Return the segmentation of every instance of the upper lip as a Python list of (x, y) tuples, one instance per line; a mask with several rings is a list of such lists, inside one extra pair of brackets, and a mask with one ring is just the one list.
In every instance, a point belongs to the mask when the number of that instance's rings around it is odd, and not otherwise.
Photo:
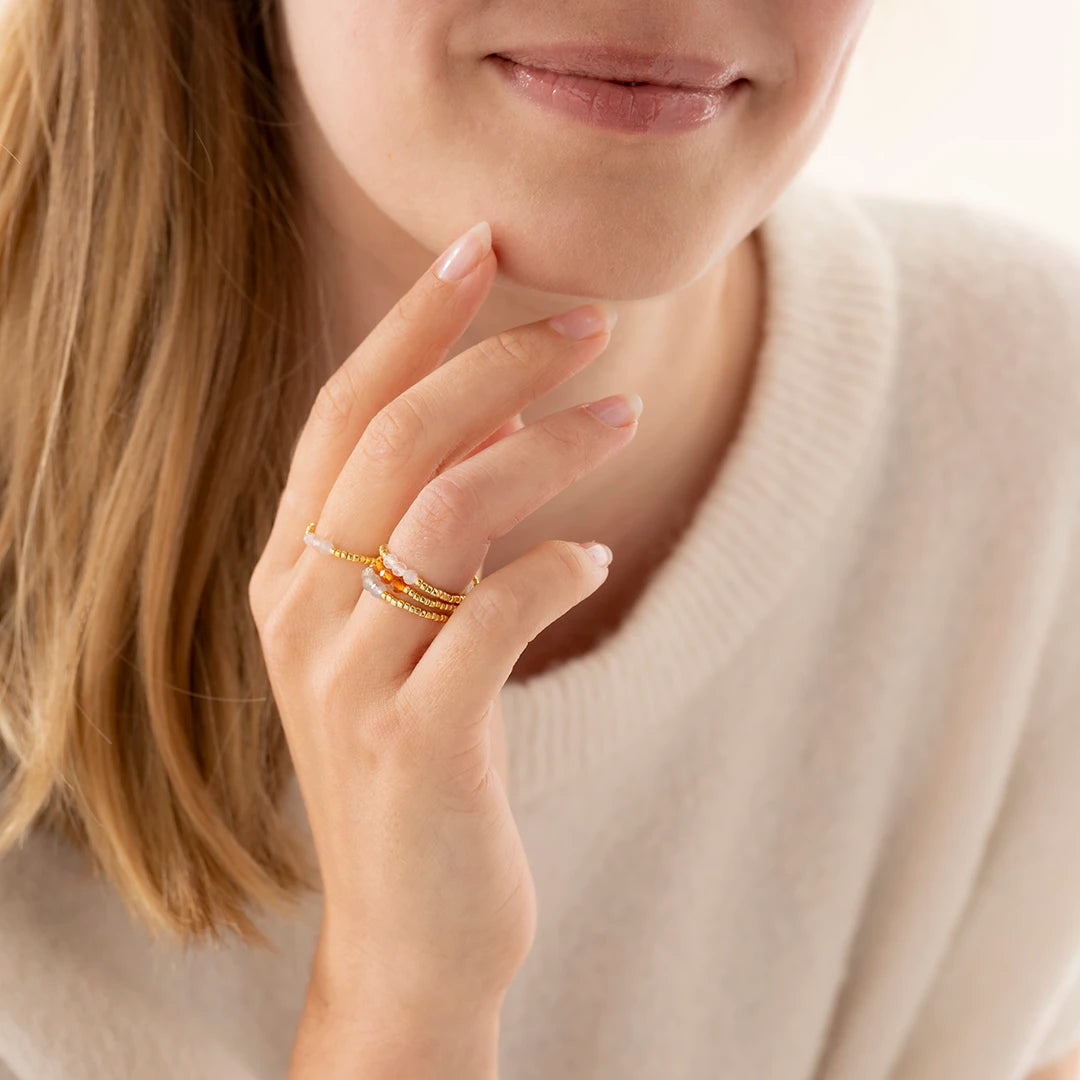
[(502, 49), (494, 55), (528, 66), (541, 68), (560, 74), (573, 74), (611, 81), (637, 82), (715, 91), (742, 77), (741, 72), (733, 62), (721, 61), (699, 55), (613, 45), (566, 43), (548, 43), (540, 45)]

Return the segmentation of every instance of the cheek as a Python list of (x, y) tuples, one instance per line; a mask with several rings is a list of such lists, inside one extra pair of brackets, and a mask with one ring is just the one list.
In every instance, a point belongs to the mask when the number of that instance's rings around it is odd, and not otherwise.
[(785, 132), (797, 139), (813, 140), (820, 134), (831, 115), (842, 87), (849, 63), (874, 0), (770, 0), (761, 14), (773, 43), (782, 43), (781, 59), (774, 75), (760, 83), (757, 104), (759, 115), (754, 119), (772, 142)]
[[(383, 0), (337, 0), (312, 3), (308, 0), (284, 0), (282, 10), (286, 39), (295, 70), (296, 80), (323, 134), (343, 160), (356, 164), (358, 159), (378, 160), (391, 153), (406, 152), (425, 116), (431, 115), (431, 104), (424, 105), (425, 90), (435, 76), (432, 41), (438, 43), (440, 27), (433, 25), (433, 4), (415, 0), (387, 3)], [(447, 10), (437, 9), (442, 17), (449, 17)]]
[(785, 38), (790, 44), (800, 92), (816, 98), (829, 94), (838, 78), (842, 76), (873, 4), (873, 0), (783, 0), (778, 5), (785, 30)]
[(746, 177), (752, 177), (760, 206), (766, 207), (786, 186), (817, 147), (831, 117), (843, 85), (845, 73), (873, 0), (763, 0), (754, 25), (758, 41), (769, 42), (773, 62), (758, 84), (746, 114), (740, 140), (740, 167)]

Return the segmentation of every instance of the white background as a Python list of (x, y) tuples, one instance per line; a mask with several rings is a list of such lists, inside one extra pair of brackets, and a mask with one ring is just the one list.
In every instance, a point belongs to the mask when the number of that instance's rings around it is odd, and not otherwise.
[(898, 192), (960, 200), (999, 209), (1027, 220), (1080, 248), (1080, 0), (876, 0), (853, 59), (831, 125), (804, 170), (850, 189)]

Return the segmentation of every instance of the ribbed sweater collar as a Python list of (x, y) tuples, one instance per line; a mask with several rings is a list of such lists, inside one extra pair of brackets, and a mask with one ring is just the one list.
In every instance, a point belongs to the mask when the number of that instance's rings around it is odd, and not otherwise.
[(619, 624), (594, 649), (503, 687), (511, 802), (520, 806), (602, 758), (646, 725), (677, 723), (684, 703), (725, 666), (790, 584), (804, 556), (824, 538), (887, 398), (896, 338), (896, 285), (890, 253), (856, 197), (800, 176), (788, 186), (759, 225), (765, 280), (763, 336), (745, 414), (710, 486), (674, 548), (667, 553)]

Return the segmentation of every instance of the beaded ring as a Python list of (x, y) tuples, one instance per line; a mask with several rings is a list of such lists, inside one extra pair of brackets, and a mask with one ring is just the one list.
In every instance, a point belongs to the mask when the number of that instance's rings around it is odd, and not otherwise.
[[(424, 618), (437, 621), (447, 621), (455, 608), (480, 581), (476, 574), (461, 594), (447, 592), (429, 583), (390, 552), (386, 545), (380, 543), (378, 556), (373, 556), (345, 551), (315, 532), (316, 522), (310, 522), (303, 537), (305, 543), (316, 550), (344, 560), (365, 563), (362, 575), (364, 589), (371, 595)], [(429, 606), (419, 607), (400, 598), (398, 592)]]

